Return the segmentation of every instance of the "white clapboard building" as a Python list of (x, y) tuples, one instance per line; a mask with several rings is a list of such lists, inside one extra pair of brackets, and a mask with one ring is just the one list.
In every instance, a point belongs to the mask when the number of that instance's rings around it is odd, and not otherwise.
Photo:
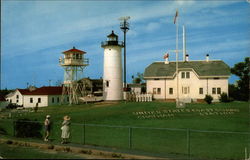
[(220, 94), (224, 92), (228, 94), (228, 79), (230, 76), (230, 69), (227, 64), (220, 60), (209, 60), (208, 54), (205, 60), (193, 61), (189, 61), (188, 58), (184, 61), (178, 61), (178, 83), (177, 85), (176, 66), (176, 61), (169, 62), (167, 57), (166, 61), (160, 62), (155, 62), (146, 67), (144, 74), (144, 78), (146, 82), (147, 93), (152, 93), (154, 99), (158, 99), (170, 101), (175, 101), (177, 97), (177, 87), (179, 100), (189, 102), (193, 102), (202, 101), (205, 97), (206, 94), (213, 96), (214, 101), (218, 101)]
[[(6, 100), (10, 103), (12, 103), (20, 105), (26, 108), (31, 107), (35, 107), (36, 105), (39, 107), (43, 107), (51, 105), (55, 105), (60, 104), (61, 97), (62, 93), (62, 87), (60, 86), (44, 86), (46, 87), (37, 88), (21, 89), (17, 89), (6, 96)], [(68, 100), (67, 98), (66, 102)]]

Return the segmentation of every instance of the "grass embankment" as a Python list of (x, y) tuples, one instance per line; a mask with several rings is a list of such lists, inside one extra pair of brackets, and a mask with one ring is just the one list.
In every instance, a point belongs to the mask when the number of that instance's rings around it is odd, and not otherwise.
[[(209, 105), (205, 104), (187, 104), (186, 109), (175, 109), (175, 103), (151, 102), (145, 103), (122, 103), (110, 105), (97, 105), (93, 104), (69, 106), (52, 106), (44, 108), (39, 108), (38, 113), (12, 113), (13, 119), (20, 118), (30, 118), (28, 119), (43, 121), (46, 115), (50, 114), (55, 125), (54, 124), (51, 139), (60, 139), (60, 124), (64, 115), (69, 115), (72, 119), (71, 131), (72, 135), (71, 141), (77, 143), (81, 143), (105, 146), (109, 146), (123, 148), (129, 148), (130, 145), (134, 149), (164, 154), (168, 153), (184, 155), (188, 153), (188, 145), (191, 156), (206, 158), (213, 158), (239, 159), (244, 157), (244, 151), (245, 147), (249, 147), (249, 135), (244, 134), (222, 133), (216, 133), (193, 131), (197, 130), (222, 131), (239, 132), (249, 132), (249, 110), (248, 103), (244, 102), (218, 103)], [(117, 126), (131, 126), (144, 127), (167, 128), (184, 129), (182, 130), (147, 129), (141, 128), (119, 127), (104, 127), (89, 125), (77, 125), (73, 123), (99, 124)], [(5, 128), (10, 132), (12, 128), (5, 126)]]

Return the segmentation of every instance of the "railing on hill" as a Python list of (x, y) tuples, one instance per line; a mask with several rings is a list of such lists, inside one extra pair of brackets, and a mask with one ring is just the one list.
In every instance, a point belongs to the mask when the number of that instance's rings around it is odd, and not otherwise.
[[(199, 130), (189, 129), (161, 128), (140, 127), (130, 126), (103, 125), (99, 124), (75, 123), (71, 123), (70, 129), (71, 131), (71, 135), (70, 142), (78, 144), (99, 146), (133, 150), (147, 152), (159, 156), (167, 157), (171, 159), (244, 159), (245, 155), (245, 149), (249, 152), (250, 132), (216, 131)], [(16, 136), (15, 125), (15, 121), (6, 119), (2, 119), (0, 122), (0, 134), (6, 134), (10, 136)], [(54, 142), (60, 142), (61, 138), (61, 123), (53, 122), (52, 129), (49, 139)], [(39, 123), (43, 126), (43, 122), (33, 121), (22, 121), (28, 123)], [(39, 132), (44, 135), (44, 130), (43, 128)]]
[(135, 102), (151, 102), (153, 98), (153, 95), (151, 94), (142, 94), (128, 93), (126, 97), (127, 102), (128, 101)]

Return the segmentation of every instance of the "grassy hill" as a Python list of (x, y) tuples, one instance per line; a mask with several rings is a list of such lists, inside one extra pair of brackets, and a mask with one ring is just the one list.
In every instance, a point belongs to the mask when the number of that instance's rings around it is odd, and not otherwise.
[[(177, 155), (186, 156), (189, 154), (194, 157), (209, 158), (236, 159), (240, 159), (244, 158), (244, 151), (245, 147), (249, 147), (249, 134), (231, 133), (232, 132), (249, 132), (249, 110), (248, 103), (244, 102), (221, 103), (217, 103), (209, 105), (205, 104), (187, 104), (186, 108), (182, 109), (177, 109), (174, 103), (155, 102), (135, 103), (136, 102), (125, 103), (121, 102), (116, 104), (89, 104), (69, 106), (52, 106), (39, 109), (37, 113), (20, 111), (20, 113), (12, 112), (12, 119), (27, 118), (34, 120), (43, 121), (46, 115), (50, 114), (54, 123), (51, 139), (60, 140), (60, 125), (63, 116), (67, 114), (72, 117), (71, 134), (71, 142), (128, 149), (140, 150), (157, 154), (169, 155), (179, 156)], [(3, 126), (7, 127), (7, 122)]]
[[(54, 122), (61, 122), (64, 115), (70, 115), (72, 123), (83, 123), (116, 125), (129, 126), (157, 127), (170, 128), (184, 128), (204, 130), (240, 131), (249, 131), (249, 110), (248, 103), (244, 102), (222, 103), (218, 103), (209, 105), (205, 104), (188, 104), (184, 110), (176, 109), (175, 103), (154, 102), (146, 102), (142, 103), (126, 103), (111, 104), (101, 104), (97, 105), (93, 104), (78, 105), (72, 106), (53, 106), (41, 108), (37, 113), (32, 112), (30, 113), (13, 113), (14, 118), (26, 117), (30, 119), (43, 121), (46, 115), (50, 114)], [(238, 109), (231, 113), (229, 109)], [(159, 116), (162, 112), (166, 116)], [(199, 112), (202, 108), (204, 112)], [(155, 115), (156, 117), (148, 116), (150, 115)], [(167, 115), (171, 113), (175, 115)], [(141, 117), (137, 114), (143, 115)], [(212, 108), (213, 112), (210, 112)], [(216, 109), (218, 113), (216, 115)]]

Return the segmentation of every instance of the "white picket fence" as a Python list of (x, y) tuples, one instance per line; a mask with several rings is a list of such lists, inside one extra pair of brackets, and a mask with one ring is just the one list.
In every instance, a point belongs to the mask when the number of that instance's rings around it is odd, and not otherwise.
[(127, 102), (128, 101), (141, 102), (148, 102), (152, 101), (153, 97), (153, 95), (151, 94), (138, 94), (128, 93), (126, 97)]

